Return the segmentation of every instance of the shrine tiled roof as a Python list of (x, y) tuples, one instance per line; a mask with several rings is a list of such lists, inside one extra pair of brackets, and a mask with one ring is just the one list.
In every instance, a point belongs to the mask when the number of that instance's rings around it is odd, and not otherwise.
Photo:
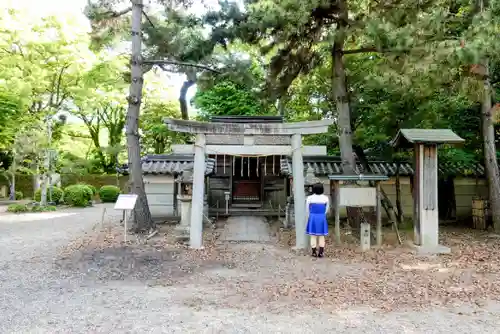
[[(142, 170), (143, 174), (164, 175), (170, 175), (175, 176), (187, 169), (192, 169), (194, 164), (194, 155), (190, 154), (164, 154), (162, 155), (148, 155), (142, 158)], [(215, 159), (209, 158), (205, 158), (205, 175), (209, 175), (214, 172)], [(128, 166), (125, 165), (118, 169), (118, 172), (124, 174), (128, 174)]]
[[(316, 156), (308, 157), (303, 157), (304, 165), (304, 171), (306, 171), (310, 168), (312, 168), (316, 176), (325, 176), (343, 173), (342, 163), (340, 157), (330, 156)], [(392, 176), (396, 174), (397, 164), (393, 163), (381, 161), (369, 160), (368, 165), (370, 170), (365, 171), (361, 163), (357, 161), (357, 171), (360, 173)], [(285, 175), (292, 175), (292, 159), (288, 157), (281, 160), (281, 173)], [(401, 163), (399, 168), (399, 174), (402, 176), (406, 176), (413, 175), (414, 171), (412, 165), (409, 163)]]
[[(193, 168), (194, 160), (194, 154), (166, 154), (162, 155), (149, 155), (142, 158), (142, 168), (143, 174), (162, 175), (169, 175), (176, 176), (185, 170)], [(304, 173), (310, 168), (312, 168), (316, 176), (325, 176), (343, 174), (341, 158), (337, 156), (304, 156)], [(357, 173), (367, 174), (394, 176), (398, 165), (394, 162), (390, 162), (368, 158), (368, 164), (369, 170), (365, 170), (360, 162), (357, 160)], [(438, 160), (438, 170), (441, 175), (483, 177), (486, 169), (480, 164), (476, 164), (474, 168), (470, 169), (465, 169), (461, 166), (448, 164)], [(292, 175), (292, 157), (286, 157), (281, 159), (280, 168), (282, 175)], [(399, 175), (404, 176), (410, 176), (414, 174), (413, 166), (411, 162), (401, 162), (399, 168)], [(205, 162), (205, 175), (210, 175), (214, 172), (215, 164), (215, 159), (206, 157)], [(129, 174), (128, 166), (124, 165), (116, 170), (122, 174)]]
[[(325, 176), (339, 174), (343, 173), (341, 158), (336, 156), (310, 156), (312, 157), (303, 156), (304, 166), (305, 173), (308, 168), (312, 168), (316, 176)], [(438, 171), (440, 175), (461, 176), (468, 176), (479, 177), (484, 176), (485, 170), (481, 164), (476, 164), (474, 168), (470, 169), (464, 169), (463, 166), (445, 163), (438, 160)], [(397, 164), (394, 162), (389, 162), (378, 160), (368, 158), (368, 164), (369, 170), (365, 170), (359, 161), (356, 162), (358, 173), (366, 174), (383, 175), (392, 176), (396, 175)], [(410, 162), (401, 162), (399, 168), (399, 176), (412, 176), (414, 173), (413, 164)], [(290, 156), (281, 160), (281, 173), (284, 175), (292, 175), (292, 160)]]

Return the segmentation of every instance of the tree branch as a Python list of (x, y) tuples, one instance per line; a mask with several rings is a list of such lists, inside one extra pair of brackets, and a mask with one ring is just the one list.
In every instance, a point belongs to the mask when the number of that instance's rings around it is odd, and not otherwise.
[(156, 30), (156, 28), (149, 16), (146, 14), (144, 10), (142, 10), (142, 13), (154, 30), (155, 28)]
[(127, 7), (129, 8), (124, 9), (121, 11), (116, 12), (114, 11), (109, 11), (102, 14), (108, 18), (117, 18), (128, 13), (132, 11), (132, 7)]
[(221, 74), (222, 72), (218, 70), (204, 65), (185, 62), (181, 62), (166, 60), (146, 60), (142, 63), (146, 64), (159, 65), (168, 65), (183, 66), (196, 68), (205, 70), (210, 71), (214, 73)]
[(62, 66), (58, 74), (57, 84), (56, 89), (56, 97), (55, 104), (59, 106), (63, 102), (66, 97), (65, 98), (64, 93), (62, 98), (61, 99), (62, 81), (63, 75), (65, 70), (71, 65), (67, 64), (63, 66)]
[(374, 47), (363, 47), (358, 49), (344, 50), (342, 52), (344, 55), (349, 54), (367, 53), (370, 52), (388, 52), (376, 48)]
[[(344, 50), (341, 52), (345, 55), (350, 54), (367, 53), (371, 52), (384, 53), (393, 53), (398, 52), (403, 53), (407, 53), (412, 51), (425, 50), (425, 46), (423, 45), (418, 45), (418, 46), (407, 48), (409, 49), (386, 49), (378, 48), (374, 46), (366, 46), (358, 48), (359, 49)], [(457, 38), (449, 37), (448, 37), (443, 40), (450, 42), (455, 41), (459, 40)], [(427, 44), (439, 41), (436, 39), (432, 39), (427, 41)]]

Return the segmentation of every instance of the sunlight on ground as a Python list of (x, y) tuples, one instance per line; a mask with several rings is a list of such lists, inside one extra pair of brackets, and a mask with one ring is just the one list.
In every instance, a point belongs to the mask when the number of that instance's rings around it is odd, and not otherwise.
[(47, 212), (42, 213), (28, 213), (24, 214), (8, 215), (0, 218), (0, 222), (26, 222), (51, 219), (64, 217), (69, 216), (76, 215), (76, 213), (61, 213)]
[(442, 267), (442, 265), (440, 264), (427, 263), (419, 262), (419, 263), (408, 265), (410, 264), (401, 264), (401, 268), (404, 270), (428, 270), (437, 269)]

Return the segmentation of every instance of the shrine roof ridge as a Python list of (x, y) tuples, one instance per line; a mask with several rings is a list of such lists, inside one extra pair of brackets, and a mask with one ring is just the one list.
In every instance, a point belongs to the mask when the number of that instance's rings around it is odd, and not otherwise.
[(358, 174), (348, 175), (341, 174), (337, 175), (330, 175), (328, 176), (329, 180), (340, 181), (385, 181), (389, 179), (389, 176), (385, 175), (369, 174)]
[(167, 118), (163, 120), (168, 127), (172, 131), (202, 134), (218, 134), (251, 135), (267, 135), (271, 136), (280, 135), (309, 134), (313, 134), (324, 133), (328, 131), (328, 127), (333, 124), (333, 120), (325, 120), (287, 123), (274, 123), (270, 122), (260, 123), (232, 123), (202, 122)]
[(284, 121), (283, 116), (241, 116), (213, 116), (210, 118), (210, 122), (215, 123), (283, 123)]

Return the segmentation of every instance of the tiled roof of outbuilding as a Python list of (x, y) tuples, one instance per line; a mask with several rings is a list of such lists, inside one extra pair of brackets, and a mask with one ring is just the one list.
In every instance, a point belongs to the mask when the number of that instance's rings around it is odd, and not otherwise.
[[(142, 170), (143, 174), (150, 174), (177, 175), (183, 172), (184, 170), (193, 168), (194, 160), (194, 155), (184, 154), (164, 154), (162, 155), (148, 155), (142, 158)], [(213, 172), (215, 164), (215, 159), (210, 158), (206, 158), (205, 163), (205, 174), (208, 175)], [(128, 166), (123, 166), (125, 167), (118, 170), (124, 174), (128, 174)]]

